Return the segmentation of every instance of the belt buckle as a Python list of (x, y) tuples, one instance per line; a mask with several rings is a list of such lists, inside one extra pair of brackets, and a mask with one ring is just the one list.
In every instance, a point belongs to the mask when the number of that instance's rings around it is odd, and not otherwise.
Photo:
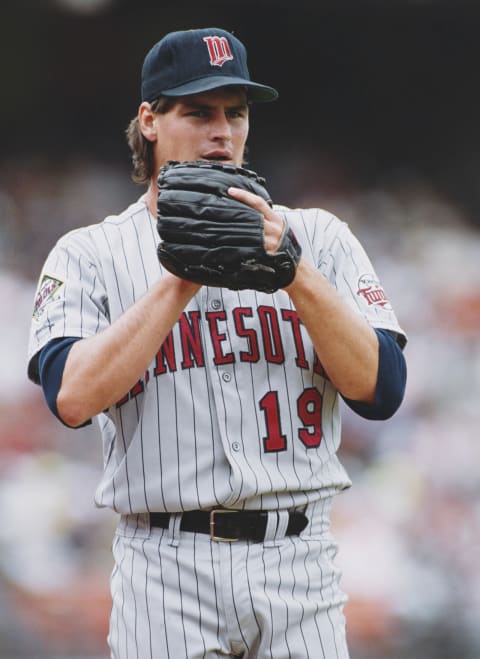
[(239, 541), (239, 538), (230, 538), (218, 536), (215, 535), (215, 515), (217, 514), (234, 513), (238, 513), (238, 510), (214, 509), (210, 511), (210, 539), (217, 542), (235, 542)]

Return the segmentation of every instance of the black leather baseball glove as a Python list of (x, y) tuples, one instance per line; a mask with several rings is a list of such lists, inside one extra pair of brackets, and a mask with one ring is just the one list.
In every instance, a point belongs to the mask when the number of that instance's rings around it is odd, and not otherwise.
[(161, 168), (158, 179), (158, 230), (161, 240), (158, 249), (159, 260), (166, 269), (180, 277), (204, 285), (229, 288), (234, 290), (251, 289), (271, 293), (290, 284), (294, 277), (301, 254), (301, 249), (292, 230), (286, 223), (280, 243), (275, 253), (267, 253), (264, 246), (264, 219), (262, 214), (249, 206), (230, 197), (227, 192), (229, 187), (242, 188), (260, 196), (271, 205), (271, 200), (264, 186), (265, 180), (249, 169), (215, 162), (193, 161), (189, 162), (172, 162)]

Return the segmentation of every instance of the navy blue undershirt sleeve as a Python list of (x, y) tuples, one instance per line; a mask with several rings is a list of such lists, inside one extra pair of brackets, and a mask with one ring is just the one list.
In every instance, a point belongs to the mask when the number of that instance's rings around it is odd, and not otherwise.
[(379, 342), (379, 362), (375, 400), (374, 404), (369, 404), (352, 400), (342, 397), (346, 404), (355, 412), (364, 418), (374, 420), (384, 420), (390, 418), (398, 409), (403, 399), (406, 386), (407, 371), (406, 362), (402, 350), (393, 333), (379, 328), (375, 329)]
[[(398, 409), (403, 399), (405, 391), (407, 371), (405, 358), (394, 334), (382, 329), (375, 329), (379, 342), (379, 361), (375, 401), (372, 405), (342, 397), (346, 404), (355, 412), (364, 418), (374, 420), (384, 420), (390, 418)], [(52, 340), (41, 350), (38, 361), (40, 382), (48, 406), (54, 415), (66, 426), (58, 412), (56, 402), (67, 357), (73, 344), (79, 337), (65, 337)], [(81, 427), (91, 424), (91, 420), (87, 420)]]
[[(41, 386), (48, 406), (55, 416), (65, 425), (69, 427), (63, 420), (58, 413), (56, 401), (61, 384), (65, 363), (72, 345), (80, 338), (76, 337), (64, 337), (50, 340), (40, 352), (38, 360), (39, 377)], [(81, 427), (91, 424), (91, 420), (87, 420)]]

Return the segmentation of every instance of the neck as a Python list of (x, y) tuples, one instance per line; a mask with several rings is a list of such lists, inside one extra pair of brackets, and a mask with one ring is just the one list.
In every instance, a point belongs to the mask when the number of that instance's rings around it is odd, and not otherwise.
[(156, 178), (155, 180), (151, 180), (148, 188), (146, 194), (146, 198), (145, 196), (147, 206), (149, 210), (155, 218), (157, 215), (157, 194), (158, 196), (157, 187), (157, 183)]

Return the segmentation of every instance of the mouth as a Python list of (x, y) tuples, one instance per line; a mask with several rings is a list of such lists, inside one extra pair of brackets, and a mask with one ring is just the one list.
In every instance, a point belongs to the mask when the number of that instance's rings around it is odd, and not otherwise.
[(231, 162), (231, 159), (228, 154), (216, 152), (214, 153), (210, 153), (205, 155), (201, 157), (201, 160), (203, 160), (211, 162)]

